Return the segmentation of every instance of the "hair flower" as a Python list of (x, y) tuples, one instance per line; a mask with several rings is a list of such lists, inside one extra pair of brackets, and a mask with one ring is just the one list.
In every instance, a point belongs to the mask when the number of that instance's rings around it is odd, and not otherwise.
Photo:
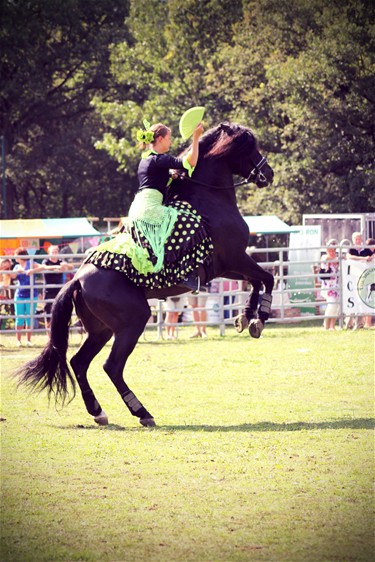
[(145, 118), (143, 121), (144, 129), (138, 129), (136, 137), (137, 137), (138, 142), (142, 143), (147, 144), (151, 143), (154, 139), (154, 133), (150, 128), (150, 124)]

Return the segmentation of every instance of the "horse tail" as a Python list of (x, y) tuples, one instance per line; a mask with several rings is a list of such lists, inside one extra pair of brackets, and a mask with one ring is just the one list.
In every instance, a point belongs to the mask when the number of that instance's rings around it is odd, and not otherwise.
[(52, 394), (55, 396), (55, 402), (63, 405), (69, 393), (69, 382), (72, 389), (72, 395), (69, 401), (74, 398), (76, 385), (68, 365), (66, 356), (68, 347), (69, 331), (70, 322), (73, 309), (73, 295), (76, 290), (80, 288), (79, 280), (73, 279), (64, 286), (58, 294), (53, 304), (51, 319), (51, 329), (49, 341), (40, 355), (34, 359), (28, 362), (16, 371), (15, 375), (19, 380), (18, 385), (26, 385), (32, 391), (42, 391), (47, 389), (49, 400)]

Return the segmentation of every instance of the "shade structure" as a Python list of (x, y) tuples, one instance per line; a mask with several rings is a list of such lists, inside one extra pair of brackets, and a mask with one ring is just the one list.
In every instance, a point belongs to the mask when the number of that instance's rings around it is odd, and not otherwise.
[(0, 221), (0, 239), (29, 238), (40, 238), (44, 239), (61, 238), (73, 238), (99, 236), (102, 234), (92, 226), (86, 218), (60, 218), (56, 219), (26, 219), (4, 220)]
[[(16, 249), (21, 246), (27, 249), (29, 253), (34, 253), (42, 249), (46, 250), (51, 244), (56, 243), (63, 246), (68, 244), (77, 251), (79, 247), (95, 245), (97, 238), (101, 233), (94, 228), (86, 218), (74, 218), (70, 219), (26, 219), (4, 220), (0, 221), (0, 255), (6, 254), (8, 255), (13, 254)], [(73, 244), (72, 240), (77, 242)]]
[(274, 215), (266, 215), (262, 216), (243, 216), (243, 218), (249, 227), (249, 233), (252, 235), (283, 234), (289, 234), (298, 230), (298, 227), (294, 227), (290, 226), (286, 223)]

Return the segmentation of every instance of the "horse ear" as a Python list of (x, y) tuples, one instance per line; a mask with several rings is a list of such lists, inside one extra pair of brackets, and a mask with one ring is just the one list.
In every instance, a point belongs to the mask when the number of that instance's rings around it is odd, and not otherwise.
[(233, 133), (232, 129), (229, 124), (225, 123), (221, 123), (220, 125), (220, 129), (222, 130), (230, 136), (234, 134)]

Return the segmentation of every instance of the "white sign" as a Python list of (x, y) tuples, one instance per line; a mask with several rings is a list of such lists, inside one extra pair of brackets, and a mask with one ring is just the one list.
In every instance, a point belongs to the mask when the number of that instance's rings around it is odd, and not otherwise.
[(371, 262), (352, 260), (345, 260), (342, 262), (343, 280), (343, 310), (345, 314), (375, 314), (375, 266), (373, 261)]
[(315, 307), (308, 307), (305, 303), (315, 302), (315, 293), (307, 289), (314, 289), (314, 279), (312, 276), (313, 271), (310, 262), (319, 262), (321, 253), (320, 249), (321, 243), (321, 225), (314, 225), (312, 226), (298, 226), (299, 231), (290, 234), (289, 253), (289, 257), (290, 263), (288, 269), (288, 275), (297, 277), (288, 279), (288, 288), (292, 290), (290, 294), (290, 302), (294, 304), (302, 303), (303, 307), (301, 307), (301, 315), (315, 314)]

